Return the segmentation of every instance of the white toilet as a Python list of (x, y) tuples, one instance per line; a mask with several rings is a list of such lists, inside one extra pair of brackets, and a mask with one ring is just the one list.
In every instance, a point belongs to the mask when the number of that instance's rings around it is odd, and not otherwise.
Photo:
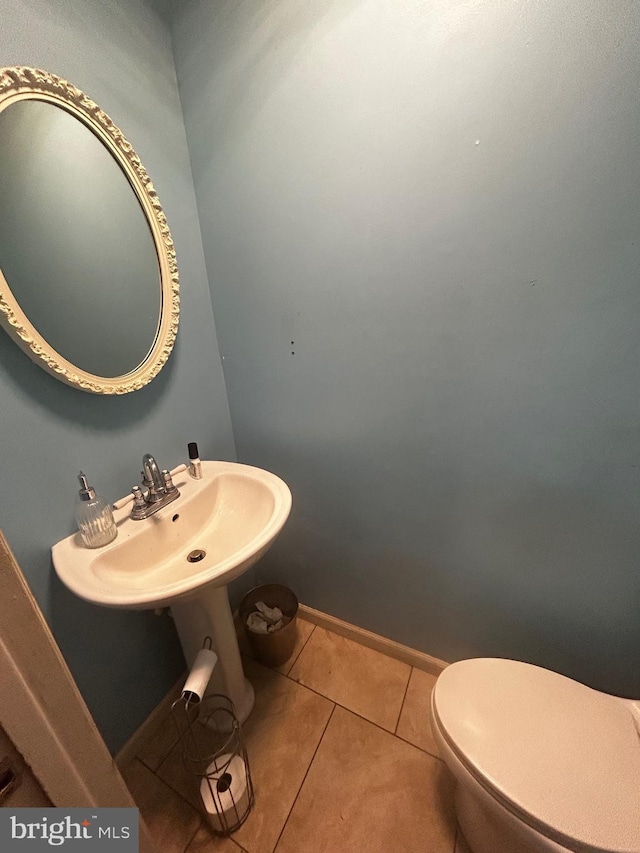
[(622, 699), (596, 691), (568, 678), (536, 666), (511, 660), (482, 658), (461, 661), (446, 668), (439, 677), (432, 694), (432, 726), (441, 755), (457, 780), (455, 802), (458, 821), (472, 853), (640, 853), (640, 702)]

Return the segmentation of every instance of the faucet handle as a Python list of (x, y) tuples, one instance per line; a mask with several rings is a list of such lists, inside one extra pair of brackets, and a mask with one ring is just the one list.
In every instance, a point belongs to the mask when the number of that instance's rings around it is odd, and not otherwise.
[(173, 483), (171, 474), (168, 469), (163, 469), (162, 474), (164, 479), (165, 489), (168, 491), (175, 488)]
[(134, 507), (142, 507), (146, 505), (145, 499), (140, 487), (135, 484), (132, 488), (132, 492), (134, 500), (133, 503)]

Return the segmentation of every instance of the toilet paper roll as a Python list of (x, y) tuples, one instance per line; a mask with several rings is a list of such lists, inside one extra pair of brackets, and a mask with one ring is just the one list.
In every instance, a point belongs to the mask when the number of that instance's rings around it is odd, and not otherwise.
[(236, 754), (232, 759), (230, 754), (225, 754), (210, 764), (207, 770), (207, 777), (202, 779), (200, 793), (210, 822), (215, 831), (224, 832), (229, 828), (236, 825), (243, 819), (249, 808), (249, 795), (246, 766), (242, 757)]
[(184, 685), (182, 693), (182, 698), (189, 702), (198, 703), (202, 700), (206, 689), (217, 661), (217, 654), (209, 649), (201, 649), (198, 653), (187, 680)]

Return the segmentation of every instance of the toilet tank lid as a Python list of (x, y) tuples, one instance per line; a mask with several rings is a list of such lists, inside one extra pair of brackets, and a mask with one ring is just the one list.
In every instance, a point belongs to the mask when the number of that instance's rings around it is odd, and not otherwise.
[(571, 843), (577, 841), (587, 850), (640, 853), (640, 737), (629, 709), (620, 701), (561, 675), (533, 665), (510, 660), (482, 658), (457, 662), (444, 670), (434, 687), (433, 706), (437, 724), (452, 749), (475, 778), (531, 826), (551, 838)]

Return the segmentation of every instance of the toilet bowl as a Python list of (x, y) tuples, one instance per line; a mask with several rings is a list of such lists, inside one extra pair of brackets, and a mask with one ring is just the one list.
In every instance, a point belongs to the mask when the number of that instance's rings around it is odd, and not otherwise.
[(509, 660), (483, 658), (461, 661), (446, 668), (438, 679), (431, 696), (432, 727), (441, 755), (456, 779), (455, 805), (458, 822), (473, 853), (640, 853), (640, 701), (624, 700), (596, 691), (564, 676), (533, 665)]

